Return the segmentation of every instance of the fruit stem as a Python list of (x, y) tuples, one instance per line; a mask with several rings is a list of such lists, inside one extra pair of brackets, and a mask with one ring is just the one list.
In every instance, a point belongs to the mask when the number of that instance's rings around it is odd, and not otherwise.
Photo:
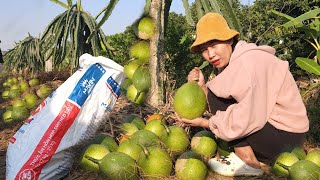
[(100, 162), (100, 160), (93, 158), (87, 155), (84, 156), (84, 157), (93, 162), (97, 164), (101, 163)]
[(290, 166), (285, 165), (279, 162), (276, 162), (277, 164), (287, 170), (289, 170)]
[(140, 95), (141, 91), (140, 93), (139, 91), (135, 97), (134, 101), (136, 101)]

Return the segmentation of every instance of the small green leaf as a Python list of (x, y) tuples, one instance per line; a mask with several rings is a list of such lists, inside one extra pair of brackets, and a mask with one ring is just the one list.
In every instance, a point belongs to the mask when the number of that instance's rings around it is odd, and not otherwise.
[(320, 50), (319, 48), (316, 54), (317, 58), (317, 62), (320, 62)]
[(320, 68), (319, 64), (318, 64), (314, 61), (311, 59), (301, 57), (297, 57), (295, 61), (298, 66), (304, 70), (308, 72), (313, 73), (317, 75), (320, 75)]

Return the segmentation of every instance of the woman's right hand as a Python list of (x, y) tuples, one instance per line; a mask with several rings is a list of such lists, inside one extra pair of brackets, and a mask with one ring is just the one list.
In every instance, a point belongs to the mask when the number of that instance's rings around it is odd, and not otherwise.
[(192, 69), (189, 73), (187, 78), (188, 82), (193, 81), (197, 81), (200, 86), (203, 87), (205, 86), (205, 80), (204, 76), (202, 72), (199, 68), (200, 67), (196, 67)]

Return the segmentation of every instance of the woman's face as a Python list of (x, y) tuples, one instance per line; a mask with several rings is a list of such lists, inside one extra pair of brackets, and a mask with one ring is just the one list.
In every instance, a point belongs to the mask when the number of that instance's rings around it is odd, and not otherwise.
[(212, 40), (214, 41), (210, 41), (203, 44), (199, 47), (203, 57), (204, 57), (204, 59), (210, 63), (210, 64), (219, 69), (224, 68), (229, 64), (229, 62), (232, 52), (232, 46), (231, 46), (233, 41), (232, 40), (226, 41), (218, 41)]

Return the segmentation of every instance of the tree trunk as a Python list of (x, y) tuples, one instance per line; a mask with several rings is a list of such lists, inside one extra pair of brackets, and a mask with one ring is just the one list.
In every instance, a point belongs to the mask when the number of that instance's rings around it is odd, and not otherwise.
[(157, 30), (156, 33), (150, 41), (151, 57), (149, 63), (149, 67), (151, 75), (151, 87), (149, 91), (148, 96), (147, 103), (154, 107), (157, 107), (164, 104), (164, 87), (165, 73), (163, 57), (164, 47), (164, 12), (165, 0), (153, 0), (150, 8), (149, 15), (153, 18), (156, 23)]

